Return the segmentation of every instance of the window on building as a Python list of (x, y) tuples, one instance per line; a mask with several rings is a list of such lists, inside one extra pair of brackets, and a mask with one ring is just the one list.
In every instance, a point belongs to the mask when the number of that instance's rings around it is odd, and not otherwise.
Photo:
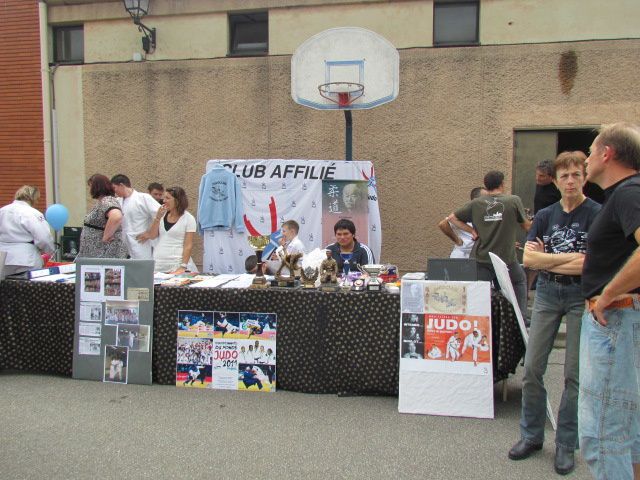
[(82, 25), (75, 26), (59, 26), (53, 28), (53, 39), (54, 63), (84, 63), (84, 38)]
[(464, 1), (444, 0), (434, 2), (434, 46), (477, 45), (479, 41), (479, 30), (478, 26), (479, 12), (479, 1)]
[(230, 44), (229, 55), (248, 56), (263, 55), (268, 53), (268, 12), (261, 12), (234, 14), (229, 14)]

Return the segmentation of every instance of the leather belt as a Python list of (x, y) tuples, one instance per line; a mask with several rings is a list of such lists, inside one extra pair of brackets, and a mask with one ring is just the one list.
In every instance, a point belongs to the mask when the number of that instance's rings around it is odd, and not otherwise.
[(564, 285), (579, 284), (581, 283), (581, 275), (565, 275), (557, 274), (545, 271), (541, 271), (539, 274), (541, 278), (542, 278), (548, 281)]
[[(640, 295), (634, 294), (614, 301), (607, 306), (606, 309), (621, 309), (634, 308), (635, 303), (640, 300)], [(590, 299), (586, 300), (587, 304), (587, 308), (590, 312), (594, 310), (597, 301), (599, 297), (597, 296)]]
[(86, 227), (98, 230), (104, 231), (106, 229), (103, 227), (97, 226), (89, 224), (85, 222), (84, 225)]

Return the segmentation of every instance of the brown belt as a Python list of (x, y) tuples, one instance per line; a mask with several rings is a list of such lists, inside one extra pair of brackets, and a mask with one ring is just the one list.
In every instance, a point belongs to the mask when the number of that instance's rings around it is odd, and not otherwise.
[[(639, 295), (630, 295), (630, 296), (615, 300), (608, 305), (605, 309), (620, 309), (633, 308), (635, 301), (638, 301)], [(593, 297), (593, 298), (586, 300), (587, 306), (588, 311), (593, 311), (595, 307), (597, 301), (599, 297)]]

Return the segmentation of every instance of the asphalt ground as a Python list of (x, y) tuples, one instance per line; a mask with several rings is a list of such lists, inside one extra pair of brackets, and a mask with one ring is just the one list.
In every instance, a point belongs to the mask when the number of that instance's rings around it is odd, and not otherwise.
[[(548, 421), (544, 449), (527, 460), (514, 462), (507, 458), (508, 449), (519, 439), (518, 421), (520, 410), (520, 370), (508, 381), (508, 399), (503, 403), (501, 384), (495, 385), (495, 416), (494, 420), (399, 414), (395, 397), (340, 397), (332, 395), (314, 395), (280, 391), (273, 394), (187, 389), (156, 385), (148, 386), (111, 384), (16, 372), (0, 373), (0, 479), (203, 478), (245, 479), (406, 479), (537, 479), (560, 478), (553, 470), (554, 434)], [(563, 350), (554, 350), (546, 378), (552, 405), (556, 411), (561, 395)], [(578, 452), (576, 470), (566, 478), (585, 479), (592, 478)]]

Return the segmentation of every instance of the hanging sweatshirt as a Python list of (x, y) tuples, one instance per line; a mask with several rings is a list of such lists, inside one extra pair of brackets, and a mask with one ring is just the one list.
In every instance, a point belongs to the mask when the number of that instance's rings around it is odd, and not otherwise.
[(222, 165), (216, 164), (209, 172), (202, 176), (199, 191), (198, 216), (198, 231), (201, 235), (204, 230), (228, 230), (234, 227), (237, 232), (242, 233), (246, 230), (243, 221), (243, 207), (241, 187), (236, 176)]

